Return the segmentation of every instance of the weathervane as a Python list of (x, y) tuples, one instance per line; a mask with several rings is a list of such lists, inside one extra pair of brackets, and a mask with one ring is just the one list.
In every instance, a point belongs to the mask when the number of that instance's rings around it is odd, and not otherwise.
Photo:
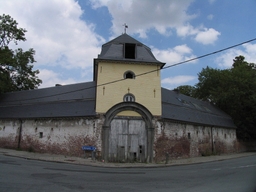
[(126, 30), (128, 27), (128, 26), (125, 22), (123, 26), (124, 26), (124, 32), (126, 35)]

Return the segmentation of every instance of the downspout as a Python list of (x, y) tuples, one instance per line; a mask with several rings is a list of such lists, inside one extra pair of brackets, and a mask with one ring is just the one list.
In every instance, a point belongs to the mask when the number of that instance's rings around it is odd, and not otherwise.
[(211, 141), (212, 153), (214, 152), (214, 144), (213, 137), (213, 133), (212, 128), (214, 127), (211, 127)]
[(22, 119), (19, 119), (20, 125), (19, 130), (18, 143), (18, 149), (20, 149), (21, 140), (22, 136), (22, 122), (23, 124)]

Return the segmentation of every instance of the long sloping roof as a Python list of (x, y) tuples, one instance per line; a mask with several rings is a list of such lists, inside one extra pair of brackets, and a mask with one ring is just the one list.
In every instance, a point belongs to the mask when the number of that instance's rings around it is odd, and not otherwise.
[[(52, 118), (75, 117), (88, 117), (96, 115), (95, 108), (96, 96), (95, 91), (96, 89), (94, 80), (93, 82), (82, 83), (32, 90), (22, 91), (2, 94), (0, 97), (0, 119), (5, 119), (12, 118), (17, 119), (28, 118)], [(177, 121), (211, 126), (235, 128), (235, 126), (230, 116), (208, 102), (201, 101), (167, 89), (162, 88), (162, 118)]]
[(178, 121), (188, 122), (198, 124), (212, 126), (221, 127), (236, 128), (231, 117), (215, 106), (208, 102), (202, 101), (179, 93), (175, 91), (167, 90), (169, 89), (162, 88), (162, 118), (167, 119)]
[[(124, 62), (126, 61), (130, 62), (134, 62), (153, 63), (159, 65), (162, 67), (165, 63), (163, 63), (157, 60), (152, 53), (150, 48), (133, 38), (125, 33), (114, 39), (102, 45), (102, 49), (101, 52), (96, 60), (103, 60), (120, 61)], [(135, 44), (136, 46), (136, 55), (135, 59), (129, 59), (124, 57), (124, 44)]]
[(2, 94), (0, 97), (0, 118), (46, 118), (71, 117), (88, 116), (92, 116), (96, 115), (95, 110), (95, 82), (89, 82), (83, 83), (69, 85), (59, 86), (48, 88), (15, 92)]

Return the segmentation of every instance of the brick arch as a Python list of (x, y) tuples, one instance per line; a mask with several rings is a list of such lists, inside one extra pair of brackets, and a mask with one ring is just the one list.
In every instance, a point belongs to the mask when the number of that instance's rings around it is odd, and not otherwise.
[(102, 139), (103, 137), (102, 147), (103, 157), (106, 162), (108, 161), (109, 141), (109, 134), (111, 127), (111, 122), (118, 113), (129, 110), (130, 111), (134, 111), (141, 115), (141, 116), (144, 121), (146, 126), (147, 138), (147, 156), (148, 162), (152, 162), (153, 160), (153, 153), (154, 133), (154, 128), (152, 122), (153, 117), (151, 113), (147, 108), (140, 104), (135, 102), (122, 102), (115, 105), (108, 110), (105, 115), (105, 120), (103, 126), (103, 132)]

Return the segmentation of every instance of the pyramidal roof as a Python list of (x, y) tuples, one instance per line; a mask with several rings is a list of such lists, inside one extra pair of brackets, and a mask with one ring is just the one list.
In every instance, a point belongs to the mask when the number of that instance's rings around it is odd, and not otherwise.
[(126, 43), (131, 43), (136, 44), (143, 45), (142, 43), (132, 37), (125, 33), (108, 42), (102, 45), (103, 46), (110, 44)]
[(104, 60), (121, 61), (126, 62), (124, 61), (134, 62), (147, 63), (160, 65), (162, 67), (166, 64), (161, 62), (156, 59), (151, 51), (151, 49), (142, 43), (135, 39), (125, 33), (116, 38), (102, 45), (102, 48), (101, 52), (96, 60)]

